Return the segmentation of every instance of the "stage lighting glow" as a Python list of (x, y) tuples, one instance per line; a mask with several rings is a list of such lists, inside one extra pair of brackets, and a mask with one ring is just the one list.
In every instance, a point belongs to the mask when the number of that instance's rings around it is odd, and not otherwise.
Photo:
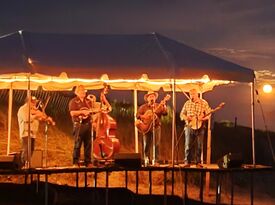
[(272, 91), (272, 86), (269, 84), (265, 84), (263, 87), (263, 91), (266, 93), (271, 93)]

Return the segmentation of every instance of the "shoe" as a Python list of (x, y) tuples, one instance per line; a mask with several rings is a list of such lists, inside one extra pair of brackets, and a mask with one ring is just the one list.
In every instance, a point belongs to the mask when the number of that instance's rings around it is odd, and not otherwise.
[(152, 166), (160, 166), (160, 163), (159, 162), (156, 162), (152, 163)]
[(144, 166), (147, 167), (148, 166), (150, 162), (148, 157), (145, 157), (144, 162)]
[(196, 168), (203, 168), (203, 165), (201, 163), (197, 163), (196, 166)]
[(77, 163), (73, 164), (73, 168), (79, 168), (79, 164), (75, 164)]
[(91, 168), (94, 167), (92, 163), (89, 163), (85, 165), (87, 168)]
[(186, 161), (182, 167), (184, 168), (188, 168), (191, 167), (191, 164), (187, 162)]

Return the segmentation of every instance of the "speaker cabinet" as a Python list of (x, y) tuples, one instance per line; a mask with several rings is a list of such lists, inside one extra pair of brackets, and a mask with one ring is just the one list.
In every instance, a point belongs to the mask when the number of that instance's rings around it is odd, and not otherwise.
[(21, 154), (19, 153), (12, 153), (8, 155), (4, 155), (0, 156), (0, 169), (18, 169), (22, 168), (23, 165), (21, 159)]
[(32, 165), (29, 167), (34, 168), (42, 168), (43, 166), (43, 151), (41, 150), (34, 150), (31, 158), (31, 163), (30, 165)]
[(217, 161), (217, 163), (220, 169), (221, 168), (240, 168), (242, 166), (243, 162), (243, 160), (241, 154), (233, 153), (229, 153), (225, 155)]
[(114, 161), (116, 165), (123, 167), (136, 168), (140, 168), (141, 166), (141, 154), (139, 153), (116, 153), (114, 156)]

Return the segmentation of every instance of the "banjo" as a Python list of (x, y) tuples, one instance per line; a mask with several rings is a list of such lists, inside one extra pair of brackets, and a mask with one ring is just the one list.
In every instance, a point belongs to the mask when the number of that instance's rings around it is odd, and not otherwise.
[[(193, 120), (185, 120), (186, 125), (190, 127), (192, 129), (196, 130), (200, 128), (201, 128), (202, 124), (203, 124), (203, 120), (199, 120), (199, 118), (198, 120), (199, 116), (195, 116), (191, 119)], [(221, 109), (225, 104), (223, 101), (222, 103), (220, 103), (217, 107), (213, 109), (209, 112), (205, 114), (204, 113), (201, 117), (203, 118), (208, 116), (217, 111)]]

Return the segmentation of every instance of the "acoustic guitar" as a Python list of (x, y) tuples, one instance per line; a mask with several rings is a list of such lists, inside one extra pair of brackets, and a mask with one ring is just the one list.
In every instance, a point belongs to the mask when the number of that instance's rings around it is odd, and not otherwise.
[(145, 134), (149, 132), (152, 128), (153, 124), (156, 120), (158, 117), (156, 113), (171, 97), (170, 95), (166, 95), (165, 97), (154, 110), (147, 110), (144, 114), (142, 119), (140, 120), (136, 120), (135, 125), (140, 133)]
[[(200, 129), (203, 123), (203, 121), (198, 119), (199, 116), (196, 116), (192, 118), (193, 119), (188, 121), (188, 120), (185, 121), (187, 125), (188, 126), (192, 129), (195, 130)], [(222, 103), (221, 103), (214, 109), (213, 109), (209, 112), (203, 115), (202, 118), (206, 117), (215, 112), (221, 109), (225, 104), (223, 101)]]

